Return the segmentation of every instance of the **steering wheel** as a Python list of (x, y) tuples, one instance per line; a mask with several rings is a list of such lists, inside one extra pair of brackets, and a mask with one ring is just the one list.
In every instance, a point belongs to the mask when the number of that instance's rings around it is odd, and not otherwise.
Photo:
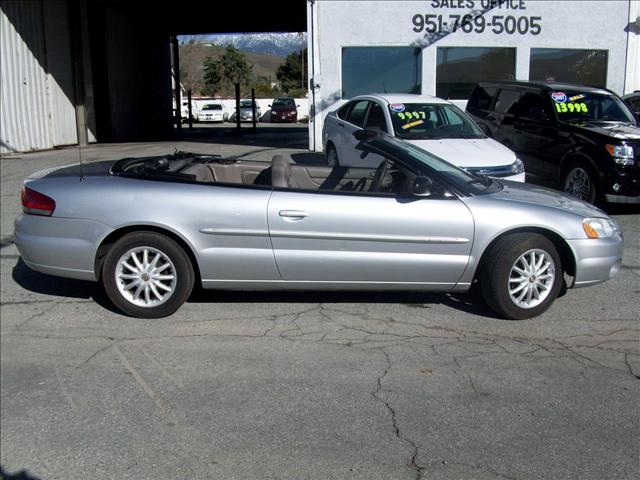
[(384, 159), (377, 168), (374, 174), (369, 191), (370, 192), (378, 192), (382, 184), (382, 181), (387, 171), (387, 161), (388, 160)]
[(363, 178), (359, 179), (353, 187), (353, 191), (364, 191), (364, 189), (366, 185), (367, 180), (366, 177), (361, 177)]

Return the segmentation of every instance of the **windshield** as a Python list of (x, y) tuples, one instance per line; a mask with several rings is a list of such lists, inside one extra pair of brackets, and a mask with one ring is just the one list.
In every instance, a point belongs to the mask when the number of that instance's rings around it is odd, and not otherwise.
[(453, 105), (447, 104), (405, 103), (388, 105), (396, 137), (413, 140), (420, 139), (465, 138), (486, 138), (482, 131), (460, 109)]
[(251, 100), (242, 100), (244, 101), (240, 101), (240, 107), (243, 108), (252, 108), (252, 104)]
[(435, 178), (439, 177), (459, 191), (468, 195), (479, 195), (493, 193), (502, 190), (502, 185), (495, 180), (488, 177), (472, 174), (420, 148), (409, 143), (387, 135), (382, 135), (367, 142), (378, 152), (396, 159), (415, 169), (417, 174)]
[(293, 100), (289, 99), (276, 99), (273, 103), (272, 107), (292, 107), (295, 105), (294, 104)]
[(208, 104), (203, 107), (203, 110), (222, 110), (222, 105), (216, 104)]
[(583, 92), (575, 90), (564, 90), (550, 93), (556, 114), (559, 120), (568, 122), (583, 121), (621, 122), (635, 124), (635, 120), (631, 112), (621, 99), (611, 94)]

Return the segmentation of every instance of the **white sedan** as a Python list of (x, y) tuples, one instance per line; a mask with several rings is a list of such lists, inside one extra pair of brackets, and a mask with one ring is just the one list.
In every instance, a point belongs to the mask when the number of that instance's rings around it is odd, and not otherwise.
[(323, 132), (323, 144), (329, 166), (366, 167), (376, 167), (382, 159), (375, 155), (362, 156), (362, 152), (355, 148), (357, 143), (353, 135), (355, 131), (366, 129), (383, 132), (402, 139), (455, 165), (473, 173), (525, 182), (524, 165), (509, 148), (486, 136), (474, 122), (461, 110), (453, 104), (437, 97), (407, 94), (377, 94), (357, 96), (325, 118)]
[(222, 103), (210, 103), (204, 105), (198, 115), (198, 122), (222, 122), (225, 120)]

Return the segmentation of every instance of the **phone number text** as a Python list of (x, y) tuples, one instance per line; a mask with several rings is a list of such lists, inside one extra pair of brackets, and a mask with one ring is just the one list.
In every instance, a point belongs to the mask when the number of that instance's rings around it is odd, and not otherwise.
[(465, 33), (482, 33), (486, 30), (490, 29), (494, 34), (500, 34), (505, 33), (510, 35), (517, 34), (527, 34), (538, 35), (542, 32), (541, 20), (541, 16), (512, 16), (494, 15), (490, 17), (486, 17), (482, 15), (474, 16), (469, 14), (465, 15), (457, 15), (415, 14), (412, 19), (413, 30), (418, 33), (422, 32), (431, 33), (454, 32), (459, 30)]

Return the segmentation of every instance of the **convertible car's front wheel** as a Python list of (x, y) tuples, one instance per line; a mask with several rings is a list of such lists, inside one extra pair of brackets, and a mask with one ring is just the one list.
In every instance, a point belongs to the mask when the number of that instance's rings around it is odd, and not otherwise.
[(117, 241), (105, 256), (102, 272), (102, 280), (106, 293), (114, 304), (127, 315), (140, 318), (159, 318), (173, 314), (186, 300), (191, 292), (194, 282), (194, 272), (190, 260), (182, 248), (174, 240), (155, 232), (135, 232), (126, 235)]
[(495, 312), (508, 319), (517, 320), (535, 317), (548, 309), (558, 295), (562, 285), (562, 266), (556, 247), (549, 239), (539, 234), (529, 233), (507, 235), (496, 242), (486, 258), (480, 280), (483, 295), (487, 303)]

